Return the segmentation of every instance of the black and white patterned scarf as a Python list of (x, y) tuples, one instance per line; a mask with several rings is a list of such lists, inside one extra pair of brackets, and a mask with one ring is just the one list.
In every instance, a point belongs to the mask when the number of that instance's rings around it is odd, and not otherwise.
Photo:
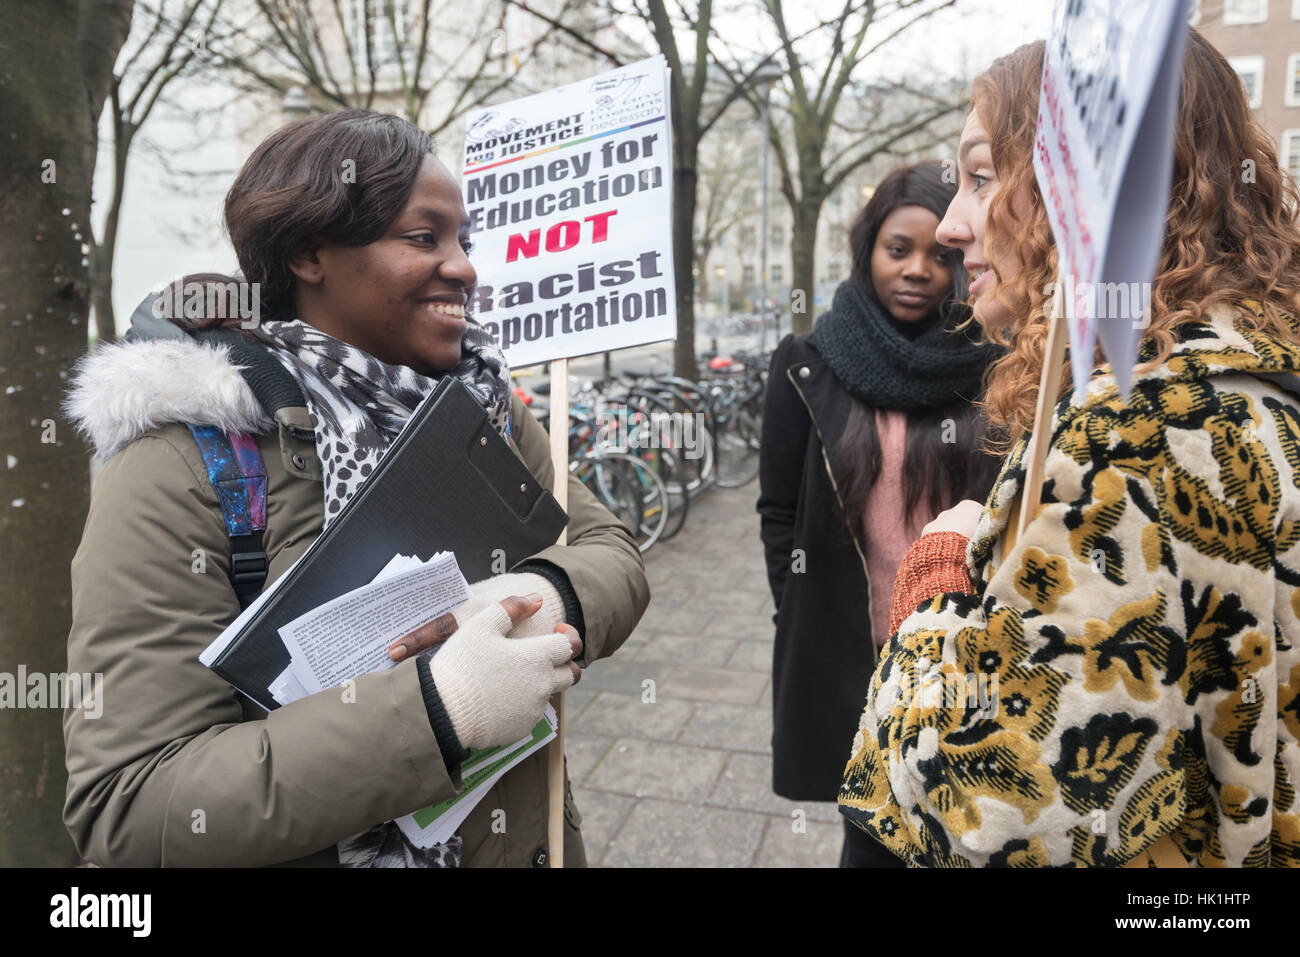
[[(406, 367), (386, 363), (357, 348), (298, 320), (261, 322), (253, 334), (274, 347), (273, 352), (297, 379), (306, 398), (315, 434), (317, 452), (324, 469), (325, 521), (327, 526), (364, 481), (420, 402), (433, 390), (438, 381)], [(509, 434), (510, 381), (506, 360), (485, 330), (471, 321), (462, 338), (462, 359), (446, 373), (458, 377), (483, 406), (493, 427), (504, 436)]]
[[(325, 526), (329, 524), (370, 474), (420, 402), (433, 390), (439, 380), (405, 367), (384, 363), (358, 348), (298, 320), (262, 322), (253, 332), (294, 376), (304, 393), (315, 434), (316, 449), (324, 471)], [(443, 375), (456, 375), (481, 403), (493, 427), (504, 436), (510, 435), (510, 379), (505, 357), (480, 325), (471, 321), (462, 338), (462, 359)], [(424, 849), (414, 847), (396, 825), (387, 821), (339, 844), (340, 864), (355, 867), (458, 867), (464, 845), (459, 834), (447, 843)]]

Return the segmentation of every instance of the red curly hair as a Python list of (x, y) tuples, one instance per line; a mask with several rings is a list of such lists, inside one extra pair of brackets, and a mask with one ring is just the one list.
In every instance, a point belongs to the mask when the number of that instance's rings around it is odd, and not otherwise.
[[(1295, 316), (1300, 315), (1300, 193), (1279, 165), (1273, 141), (1249, 110), (1242, 84), (1223, 56), (1192, 29), (1184, 60), (1174, 144), (1174, 169), (1164, 243), (1151, 295), (1150, 320), (1143, 343), (1155, 349), (1155, 358), (1137, 368), (1148, 371), (1169, 358), (1181, 325), (1202, 320), (1206, 311), (1219, 303), (1259, 302), (1264, 318), (1251, 321), (1255, 328), (1283, 341), (1300, 342)], [(983, 405), (995, 430), (990, 440), (1000, 453), (1032, 428), (1048, 327), (1044, 292), (1057, 278), (1057, 257), (1045, 207), (1035, 179), (1033, 153), (1045, 43), (1038, 40), (999, 59), (972, 83), (972, 105), (989, 136), (993, 163), (1002, 184), (990, 203), (986, 234), (998, 283), (997, 294), (1014, 319), (987, 336), (1009, 350), (988, 371)], [(1012, 198), (1031, 195), (1028, 207)], [(1062, 395), (1070, 386), (1066, 375)]]

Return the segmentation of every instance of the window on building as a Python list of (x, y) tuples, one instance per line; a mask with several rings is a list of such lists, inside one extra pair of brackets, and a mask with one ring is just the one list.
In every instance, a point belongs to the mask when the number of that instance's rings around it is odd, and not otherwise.
[(743, 247), (750, 248), (754, 246), (756, 238), (756, 228), (752, 225), (745, 225), (741, 227), (740, 236), (741, 243)]
[(1228, 57), (1230, 64), (1241, 79), (1246, 91), (1249, 107), (1258, 109), (1262, 100), (1263, 76), (1264, 64), (1262, 56)]
[(773, 224), (770, 228), (770, 244), (773, 246), (780, 246), (784, 244), (785, 240), (785, 227), (781, 224)]
[(837, 261), (833, 260), (827, 264), (826, 276), (828, 281), (839, 281), (841, 277), (841, 264)]
[(1267, 15), (1268, 0), (1224, 0), (1223, 15), (1223, 21), (1225, 25), (1239, 25), (1265, 22)]
[(751, 264), (743, 265), (743, 283), (746, 288), (752, 288), (756, 280), (756, 274), (755, 267)]
[(1300, 129), (1292, 129), (1283, 132), (1282, 139), (1281, 163), (1289, 173), (1296, 184), (1300, 187)]
[(1300, 54), (1292, 54), (1288, 57), (1286, 73), (1285, 104), (1291, 107), (1300, 106)]
[[(409, 4), (404, 0), (352, 0), (351, 11), (351, 41), (356, 61), (363, 65), (367, 63), (365, 22), (369, 20), (372, 52), (375, 67), (396, 62), (398, 58), (398, 37), (404, 35)], [(398, 32), (394, 35), (394, 23)]]
[(772, 282), (776, 284), (781, 284), (783, 281), (783, 266), (779, 264), (772, 264), (770, 268), (770, 277)]

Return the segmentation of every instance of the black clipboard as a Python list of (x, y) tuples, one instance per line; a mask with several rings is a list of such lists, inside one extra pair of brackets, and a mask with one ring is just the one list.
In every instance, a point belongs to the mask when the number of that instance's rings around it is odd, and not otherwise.
[(513, 565), (555, 543), (569, 519), (549, 491), (540, 485), (505, 439), (492, 427), (480, 403), (455, 376), (445, 376), (420, 405), (369, 476), (293, 567), (273, 584), (274, 591), (209, 665), (214, 672), (269, 711), (278, 707), (268, 688), (291, 662), (277, 629), (332, 599), (370, 582), (396, 553), (414, 554), (425, 560), (437, 551), (452, 551), (467, 581), (478, 581)]

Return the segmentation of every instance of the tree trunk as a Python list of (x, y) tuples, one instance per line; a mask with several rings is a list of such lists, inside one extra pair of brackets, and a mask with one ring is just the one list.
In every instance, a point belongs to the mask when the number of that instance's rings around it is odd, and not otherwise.
[[(20, 701), (35, 704), (15, 682), (19, 665), (30, 675), (64, 672), (70, 617), (69, 567), (83, 527), (89, 499), (88, 451), (59, 413), (68, 373), (86, 349), (90, 285), (81, 243), (87, 242), (98, 123), (113, 65), (129, 29), (132, 3), (127, 0), (48, 0), (40, 4), (3, 0), (0, 11), (5, 26), (0, 41), (0, 128), (6, 133), (0, 166), (0, 259), (0, 382), (4, 385), (0, 440), (5, 460), (0, 474), (0, 580), (5, 581), (6, 599), (0, 607), (0, 672), (12, 677)], [(78, 860), (61, 818), (66, 783), (60, 708), (45, 706), (0, 711), (0, 794), (0, 866), (69, 865)]]
[(791, 243), (792, 271), (791, 302), (792, 332), (798, 335), (810, 332), (814, 318), (815, 286), (815, 248), (818, 224), (824, 199), (820, 192), (805, 189), (793, 212), (793, 223)]
[(90, 267), (91, 301), (97, 342), (112, 342), (117, 338), (115, 319), (112, 302), (112, 252), (103, 246), (97, 245), (92, 249)]
[[(117, 338), (114, 307), (112, 302), (115, 250), (125, 189), (127, 160), (135, 129), (116, 115), (114, 125), (114, 171), (110, 201), (101, 238), (92, 248), (90, 260), (91, 295), (97, 342), (112, 342)], [(115, 88), (112, 97), (114, 113), (118, 110), (117, 93)]]
[(697, 270), (699, 275), (695, 275), (698, 301), (703, 304), (708, 303), (711, 290), (711, 284), (707, 266), (709, 251), (697, 251), (697, 255), (693, 261), (692, 268), (693, 276)]
[(697, 376), (696, 352), (695, 348), (694, 279), (692, 268), (694, 261), (694, 227), (697, 199), (697, 181), (698, 139), (684, 134), (677, 128), (681, 125), (677, 97), (673, 97), (673, 146), (674, 152), (673, 241), (678, 332), (674, 352), (674, 372), (677, 376), (694, 380)]

